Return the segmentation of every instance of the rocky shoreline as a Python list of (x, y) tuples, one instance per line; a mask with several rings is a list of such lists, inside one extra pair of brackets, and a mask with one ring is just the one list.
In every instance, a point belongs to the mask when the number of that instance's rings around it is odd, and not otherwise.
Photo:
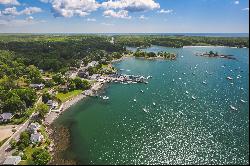
[(51, 132), (49, 134), (50, 138), (53, 138), (54, 146), (52, 153), (52, 159), (49, 164), (50, 165), (76, 165), (77, 163), (76, 161), (68, 159), (67, 158), (64, 153), (69, 147), (70, 143), (70, 133), (68, 128), (61, 126), (56, 126), (52, 124), (50, 127)]

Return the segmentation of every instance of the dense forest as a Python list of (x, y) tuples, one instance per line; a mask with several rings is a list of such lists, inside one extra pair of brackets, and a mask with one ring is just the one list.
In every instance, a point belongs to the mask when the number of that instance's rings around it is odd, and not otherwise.
[(117, 53), (122, 54), (126, 49), (122, 46), (117, 44), (115, 45), (110, 43), (107, 37), (99, 36), (88, 35), (84, 36), (70, 36), (40, 35), (42, 36), (36, 35), (14, 35), (12, 36), (0, 36), (0, 50), (7, 50), (15, 52), (16, 58), (20, 58), (25, 65), (36, 65), (39, 69), (55, 71), (66, 71), (70, 67), (76, 67), (79, 63), (79, 59), (87, 58), (86, 62), (87, 61), (95, 60), (99, 61), (100, 60), (109, 54), (113, 53)]
[(116, 35), (115, 38), (116, 43), (119, 44), (126, 46), (133, 47), (148, 47), (151, 45), (156, 45), (169, 47), (180, 48), (184, 46), (191, 46), (210, 45), (223, 46), (236, 47), (240, 48), (245, 47), (249, 48), (249, 38), (247, 37), (212, 37), (192, 36), (170, 36), (150, 35), (140, 35), (136, 36), (132, 35), (131, 36), (123, 35)]

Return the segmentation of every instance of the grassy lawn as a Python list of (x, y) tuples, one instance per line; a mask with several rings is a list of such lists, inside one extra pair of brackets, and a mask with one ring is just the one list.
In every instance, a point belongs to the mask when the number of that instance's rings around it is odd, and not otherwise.
[(24, 150), (24, 154), (27, 156), (27, 160), (23, 160), (18, 164), (21, 165), (30, 165), (34, 164), (32, 160), (32, 155), (35, 149), (34, 147), (33, 149), (31, 145)]
[(102, 64), (102, 68), (108, 68), (108, 65), (106, 65)]
[(5, 140), (0, 141), (0, 148), (9, 138), (10, 137), (3, 139)]
[(59, 93), (56, 95), (56, 99), (57, 98), (62, 102), (64, 102), (82, 93), (84, 91), (82, 90), (73, 90), (75, 91), (71, 91), (67, 93)]

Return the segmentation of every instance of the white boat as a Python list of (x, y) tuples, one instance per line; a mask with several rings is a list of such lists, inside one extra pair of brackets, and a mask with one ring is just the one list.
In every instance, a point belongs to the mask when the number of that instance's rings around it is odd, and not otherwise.
[(132, 101), (136, 102), (138, 100), (135, 99)]
[(233, 78), (228, 76), (227, 79), (229, 80), (233, 80)]
[(176, 81), (174, 80), (173, 78), (172, 82)]
[(145, 82), (145, 84), (148, 84), (148, 82)]
[(184, 93), (188, 94), (190, 92), (187, 91)]
[(105, 100), (108, 100), (110, 98), (106, 96), (101, 97)]
[(154, 101), (153, 103), (154, 107), (156, 104)]
[(206, 81), (201, 82), (204, 84), (207, 84)]
[(139, 90), (143, 93), (145, 91), (141, 90)]
[(183, 56), (180, 57), (183, 58)]
[(231, 105), (230, 104), (230, 108), (233, 110), (237, 111), (237, 108)]
[(148, 112), (146, 108), (143, 108), (143, 111), (147, 113)]
[(195, 100), (197, 99), (192, 95), (192, 99)]
[(243, 103), (245, 103), (247, 102), (241, 99), (240, 101)]
[(181, 78), (178, 79), (181, 80)]

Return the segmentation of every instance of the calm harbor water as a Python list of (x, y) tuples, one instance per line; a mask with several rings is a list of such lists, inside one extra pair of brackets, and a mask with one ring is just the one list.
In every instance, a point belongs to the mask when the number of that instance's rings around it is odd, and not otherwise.
[[(121, 73), (150, 76), (149, 84), (110, 84), (100, 95), (108, 95), (110, 99), (106, 101), (100, 98), (88, 98), (74, 105), (57, 120), (54, 124), (68, 127), (71, 135), (71, 140), (70, 148), (64, 153), (68, 158), (76, 160), (80, 164), (249, 164), (249, 87), (249, 49), (225, 48), (189, 48), (177, 49), (153, 46), (146, 51), (165, 51), (178, 53), (177, 61), (149, 60), (130, 58), (115, 64), (116, 68), (123, 69)], [(238, 61), (216, 58), (210, 58), (195, 56), (194, 53), (208, 51), (217, 51), (221, 54), (234, 54)], [(230, 108), (230, 104), (239, 110), (234, 111)], [(229, 76), (233, 77), (231, 81), (225, 78)]]

